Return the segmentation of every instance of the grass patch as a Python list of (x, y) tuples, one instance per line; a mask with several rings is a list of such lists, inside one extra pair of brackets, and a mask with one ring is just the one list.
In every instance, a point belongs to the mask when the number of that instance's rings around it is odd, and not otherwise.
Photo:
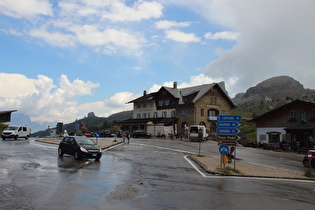
[(231, 168), (232, 167), (227, 167), (223, 168), (218, 168), (217, 170), (221, 173), (225, 175), (240, 175), (241, 173), (239, 170)]
[(312, 178), (315, 178), (315, 174), (310, 171), (312, 170), (305, 170), (304, 176)]

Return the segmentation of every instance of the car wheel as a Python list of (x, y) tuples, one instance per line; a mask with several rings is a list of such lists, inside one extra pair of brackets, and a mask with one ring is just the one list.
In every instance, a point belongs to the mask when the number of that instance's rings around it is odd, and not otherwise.
[(5, 140), (5, 137), (2, 137), (3, 140)]
[(18, 137), (18, 136), (17, 134), (14, 138), (16, 141)]
[(95, 157), (95, 161), (99, 161), (100, 159), (100, 157), (96, 158)]
[(310, 165), (309, 166), (309, 161), (308, 160), (304, 160), (303, 163), (303, 164), (305, 167), (309, 167)]
[(59, 147), (58, 150), (58, 154), (61, 158), (63, 156), (64, 152), (63, 153), (62, 148)]
[(79, 151), (76, 151), (74, 155), (74, 158), (77, 160), (81, 160), (82, 159), (81, 155)]
[(26, 136), (25, 139), (27, 140), (29, 137), (30, 136)]

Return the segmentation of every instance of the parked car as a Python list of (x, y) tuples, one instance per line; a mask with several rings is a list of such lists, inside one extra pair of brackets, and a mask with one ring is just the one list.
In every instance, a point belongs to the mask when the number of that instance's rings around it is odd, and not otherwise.
[[(308, 155), (306, 154), (303, 159), (303, 161), (302, 161), (304, 166), (306, 167), (310, 167), (309, 163), (311, 162), (308, 160)], [(314, 169), (315, 167), (315, 150), (310, 150), (308, 151), (312, 152), (312, 156), (311, 165)]]
[(114, 136), (111, 132), (110, 130), (105, 130), (101, 132), (101, 137), (113, 137)]
[(134, 131), (131, 136), (134, 138), (140, 138), (138, 137), (142, 138), (140, 137), (145, 138), (150, 138), (151, 136), (151, 134), (149, 133), (147, 133), (143, 131)]
[(68, 136), (63, 138), (63, 139), (60, 143), (58, 149), (58, 154), (59, 156), (63, 156), (64, 154), (73, 155), (76, 160), (80, 160), (83, 158), (92, 158), (96, 160), (97, 161), (101, 158), (102, 154), (102, 149), (98, 146), (90, 139), (85, 136)]

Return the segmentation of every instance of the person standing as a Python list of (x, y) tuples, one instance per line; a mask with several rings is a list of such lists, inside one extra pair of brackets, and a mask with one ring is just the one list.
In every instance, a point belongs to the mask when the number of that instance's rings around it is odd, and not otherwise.
[[(123, 139), (123, 143), (125, 143), (126, 133), (126, 132), (125, 130), (122, 134)], [(128, 141), (128, 143), (129, 143), (129, 142)]]
[(129, 144), (130, 135), (128, 131), (126, 133), (128, 144)]

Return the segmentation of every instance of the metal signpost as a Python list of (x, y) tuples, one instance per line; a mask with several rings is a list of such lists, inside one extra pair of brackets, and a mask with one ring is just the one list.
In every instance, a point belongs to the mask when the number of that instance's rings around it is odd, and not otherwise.
[[(240, 130), (236, 128), (240, 126), (238, 122), (242, 120), (242, 116), (238, 115), (218, 115), (217, 118), (217, 135), (218, 144), (222, 146), (223, 145), (229, 146), (234, 148), (233, 152), (235, 153), (234, 158), (234, 170), (235, 168), (236, 149), (237, 141), (241, 138), (237, 135), (240, 131)], [(230, 156), (230, 160), (232, 158), (232, 154), (226, 153)], [(228, 148), (229, 151), (231, 151), (230, 153), (233, 151)], [(222, 155), (221, 151), (220, 152)]]
[(312, 152), (310, 151), (308, 151), (307, 155), (308, 157), (310, 169), (310, 173), (311, 173), (312, 163), (311, 165), (312, 157)]

